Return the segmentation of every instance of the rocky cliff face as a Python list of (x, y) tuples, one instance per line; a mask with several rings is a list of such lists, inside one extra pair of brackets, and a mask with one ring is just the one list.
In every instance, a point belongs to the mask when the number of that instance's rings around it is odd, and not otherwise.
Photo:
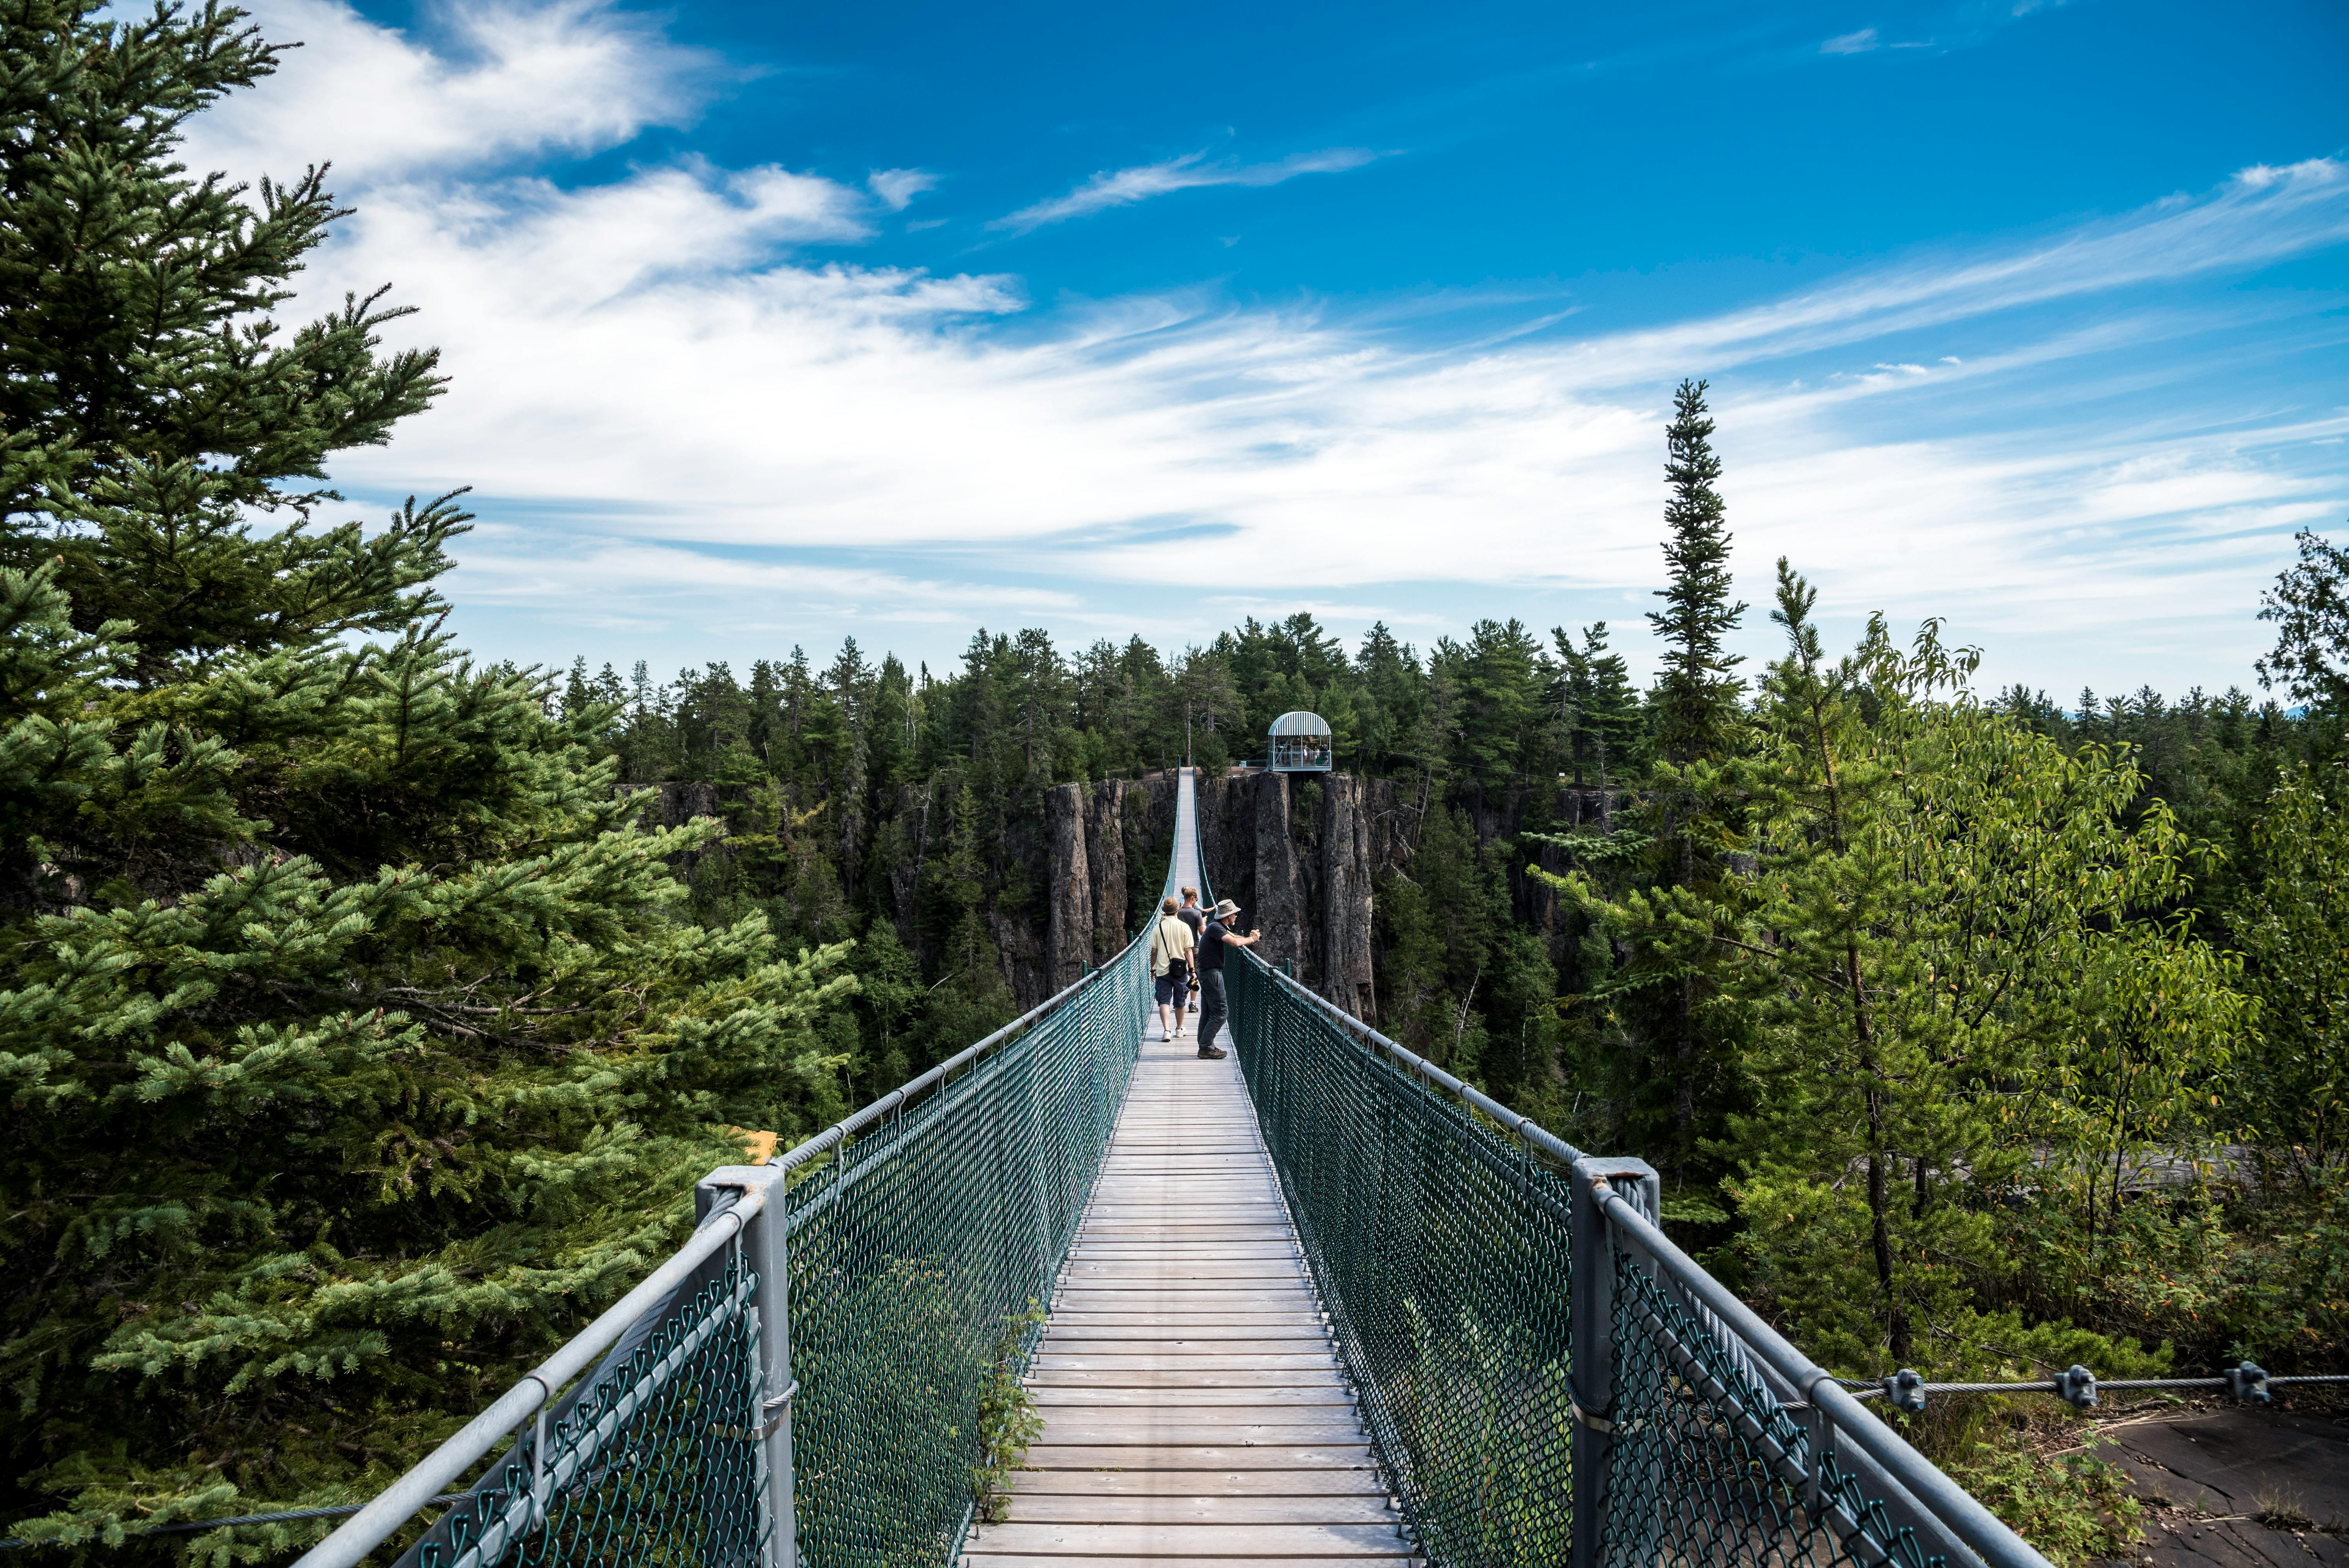
[[(1273, 963), (1290, 962), (1300, 981), (1363, 1017), (1374, 1016), (1371, 888), (1382, 851), (1391, 856), (1405, 837), (1394, 829), (1392, 807), (1366, 803), (1363, 781), (1348, 775), (1297, 776), (1242, 771), (1222, 779), (1201, 779), (1198, 789), (1202, 856), (1210, 892), (1241, 904), (1240, 924), (1264, 931), (1263, 956)], [(1173, 774), (1153, 774), (1139, 779), (1057, 786), (1046, 799), (1041, 944), (1010, 920), (999, 935), (1021, 1003), (1040, 1001), (1119, 950), (1157, 896), (1164, 859), (1172, 841), (1178, 785)], [(1040, 946), (1031, 977), (1014, 954)]]
[(1073, 783), (1054, 787), (1046, 800), (1050, 844), (1046, 880), (1045, 995), (1074, 983), (1089, 965), (1102, 962), (1120, 949), (1139, 914), (1129, 906), (1127, 838), (1137, 831), (1148, 800), (1143, 787), (1124, 779), (1110, 779), (1090, 788)]
[[(1263, 931), (1262, 956), (1288, 964), (1300, 982), (1366, 1021), (1376, 1017), (1373, 882), (1388, 870), (1409, 874), (1425, 799), (1418, 781), (1240, 770), (1197, 784), (1202, 856), (1210, 892), (1240, 904), (1237, 925)], [(1039, 1003), (1118, 952), (1156, 899), (1173, 830), (1178, 782), (1173, 773), (1053, 787), (990, 848), (992, 898), (986, 917), (1009, 985), (1022, 1007)], [(920, 903), (924, 862), (934, 851), (947, 805), (930, 791), (906, 789), (872, 827), (873, 857), (865, 883), (885, 900), (900, 938), (927, 962)], [(1601, 823), (1597, 790), (1519, 789), (1466, 795), (1462, 803), (1480, 841)], [(705, 783), (664, 785), (654, 816), (666, 824), (723, 812), (719, 790)], [(1556, 929), (1556, 895), (1513, 869), (1519, 917), (1539, 930)], [(1542, 849), (1537, 863), (1563, 870), (1557, 851)], [(701, 853), (725, 855), (723, 842)]]
[(1377, 864), (1376, 806), (1366, 803), (1364, 781), (1347, 774), (1305, 775), (1247, 771), (1200, 781), (1198, 791), (1202, 856), (1214, 892), (1241, 905), (1237, 924), (1264, 932), (1260, 953), (1269, 963), (1288, 963), (1299, 981), (1360, 1017), (1375, 1018), (1371, 885)]
[[(1377, 1018), (1372, 890), (1377, 877), (1391, 871), (1409, 874), (1426, 798), (1420, 782), (1408, 779), (1361, 779), (1347, 774), (1274, 774), (1244, 770), (1198, 786), (1203, 858), (1216, 893), (1241, 903), (1240, 923), (1263, 929), (1266, 958), (1291, 961), (1299, 981), (1367, 1022)], [(1505, 791), (1466, 792), (1462, 805), (1480, 842), (1513, 837), (1528, 829), (1558, 832), (1601, 826), (1602, 799), (1595, 789), (1516, 788)], [(1545, 933), (1557, 930), (1557, 894), (1512, 866), (1509, 878), (1520, 918)], [(1527, 859), (1553, 872), (1565, 870), (1565, 857), (1553, 848), (1528, 846)]]

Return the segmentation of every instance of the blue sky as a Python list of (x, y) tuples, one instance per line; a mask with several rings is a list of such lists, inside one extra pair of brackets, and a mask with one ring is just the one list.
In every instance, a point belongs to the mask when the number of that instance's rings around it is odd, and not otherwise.
[[(1380, 617), (1421, 645), (1484, 616), (1615, 624), (1643, 661), (1661, 501), (1661, 422), (1680, 375), (1712, 379), (1743, 593), (1760, 606), (1778, 552), (1816, 578), (1835, 627), (1932, 614), (1987, 651), (1984, 676), (2053, 688), (2249, 685), (2259, 589), (2288, 558), (2294, 527), (2349, 528), (2349, 10), (2325, 4), (1901, 5), (682, 6), (655, 13), (573, 0), (408, 6), (265, 0), (254, 8), (271, 36), (305, 41), (280, 77), (200, 129), (194, 160), (251, 175), (330, 157), (355, 216), (314, 267), (313, 297), (390, 281), (456, 380), (440, 407), (335, 475), (357, 506), (471, 483), (481, 520), (449, 586), (464, 640), (488, 656), (681, 665), (861, 644), (949, 666), (974, 626), (1045, 625), (1068, 645), (1136, 632), (1172, 649), (1248, 614), (1310, 609), (1350, 637)], [(1758, 607), (1744, 645), (1771, 651)]]

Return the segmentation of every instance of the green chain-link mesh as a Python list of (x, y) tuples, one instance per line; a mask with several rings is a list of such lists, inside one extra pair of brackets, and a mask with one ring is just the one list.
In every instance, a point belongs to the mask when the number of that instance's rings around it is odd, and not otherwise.
[(548, 1430), (544, 1515), (533, 1507), (533, 1475), (523, 1448), (464, 1503), (456, 1507), (412, 1553), (419, 1568), (481, 1568), (494, 1563), (645, 1564), (668, 1568), (753, 1568), (761, 1554), (759, 1446), (750, 1429), (760, 1419), (755, 1301), (757, 1280), (730, 1248), (701, 1288), (686, 1292), (665, 1323), (613, 1367)]
[[(1377, 1452), (1430, 1564), (1446, 1568), (1566, 1563), (1572, 1553), (1571, 1179), (1558, 1164), (1376, 1049), (1251, 954), (1228, 968), (1238, 1057), (1300, 1240)], [(1678, 1563), (1939, 1568), (1915, 1540), (1764, 1386), (1748, 1352), (1627, 1245), (1614, 1249), (1612, 1454), (1596, 1557), (1609, 1568)]]
[[(812, 1568), (912, 1568), (950, 1561), (971, 1518), (987, 1386), (1022, 1371), (1037, 1335), (1030, 1310), (1047, 1299), (1081, 1219), (1138, 1053), (1148, 976), (1146, 949), (1136, 942), (1052, 1013), (932, 1092), (872, 1123), (826, 1161), (806, 1168), (783, 1197), (789, 1240), (795, 1504), (800, 1556)], [(665, 1323), (551, 1427), (547, 1446), (554, 1491), (543, 1519), (533, 1516), (526, 1443), (412, 1553), (415, 1568), (487, 1568), (502, 1563), (756, 1568), (763, 1542), (757, 1281), (730, 1248), (711, 1267), (718, 1276), (671, 1309)]]
[(1087, 1202), (1138, 1051), (1148, 975), (1146, 949), (1136, 942), (1061, 1008), (941, 1091), (888, 1116), (788, 1194), (792, 1369), (800, 1384), (792, 1429), (800, 1553), (811, 1568), (915, 1568), (949, 1561), (968, 1523), (981, 1449), (980, 1395), (992, 1377), (1023, 1369), (1035, 1333), (1018, 1320), (1048, 1298)]
[(1604, 1538), (1608, 1568), (1629, 1568), (1659, 1561), (1764, 1564), (1897, 1564), (1899, 1568), (1933, 1568), (1945, 1560), (1925, 1553), (1909, 1529), (1897, 1528), (1830, 1450), (1816, 1455), (1819, 1492), (1810, 1495), (1815, 1444), (1810, 1429), (1777, 1401), (1715, 1330), (1633, 1253), (1617, 1253), (1612, 1318), (1615, 1350), (1615, 1430)]
[(1455, 1565), (1562, 1563), (1570, 1553), (1569, 1187), (1565, 1178), (1372, 1052), (1247, 955), (1227, 966), (1238, 1058), (1308, 1261), (1381, 1460), (1431, 1563)]
[[(985, 1391), (1023, 1370), (1038, 1333), (1030, 1309), (1046, 1300), (1081, 1220), (1139, 1050), (1149, 984), (1146, 944), (1137, 940), (1054, 1012), (931, 1093), (872, 1122), (826, 1161), (794, 1173), (786, 1204), (797, 1545), (809, 1568), (930, 1568), (953, 1560), (972, 1518)], [(1570, 1180), (1556, 1163), (1370, 1046), (1249, 953), (1226, 966), (1237, 1058), (1379, 1460), (1434, 1568), (1562, 1563), (1571, 1556)], [(482, 1568), (503, 1562), (755, 1568), (763, 1546), (756, 1279), (730, 1248), (641, 1345), (550, 1429), (546, 1517), (533, 1518), (530, 1465), (512, 1460), (414, 1551), (416, 1568)], [(1674, 1563), (1940, 1567), (1762, 1383), (1746, 1351), (1631, 1250), (1613, 1257), (1614, 1445), (1597, 1556), (1606, 1568)], [(1181, 823), (1168, 892), (1193, 862), (1189, 823)]]

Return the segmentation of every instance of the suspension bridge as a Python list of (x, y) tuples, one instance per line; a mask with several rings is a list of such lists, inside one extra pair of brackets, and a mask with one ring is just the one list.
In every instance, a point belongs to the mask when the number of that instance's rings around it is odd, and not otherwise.
[[(298, 1568), (487, 1568), (502, 1563), (658, 1564), (673, 1568), (1204, 1568), (1276, 1562), (1296, 1568), (1857, 1564), (1863, 1568), (2048, 1568), (2041, 1557), (1671, 1243), (1657, 1225), (1657, 1175), (1640, 1160), (1590, 1157), (1398, 1046), (1244, 950), (1231, 953), (1232, 1057), (1214, 1061), (1157, 1034), (1145, 942), (1138, 934), (1115, 958), (1009, 1026), (766, 1165), (719, 1168), (698, 1183), (693, 1238), (638, 1287), (303, 1558)], [(1184, 773), (1165, 888), (1202, 888), (1191, 774)]]

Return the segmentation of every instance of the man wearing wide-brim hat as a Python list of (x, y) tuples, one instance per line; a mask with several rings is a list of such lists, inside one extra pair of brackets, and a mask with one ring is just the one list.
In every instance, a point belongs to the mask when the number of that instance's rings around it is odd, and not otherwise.
[(1199, 1057), (1218, 1060), (1227, 1054), (1213, 1043), (1228, 1015), (1223, 968), (1226, 948), (1252, 946), (1260, 940), (1261, 933), (1253, 929), (1244, 936), (1230, 931), (1228, 923), (1240, 907), (1226, 898), (1216, 904), (1199, 937), (1195, 959), (1201, 998), (1198, 1031)]

